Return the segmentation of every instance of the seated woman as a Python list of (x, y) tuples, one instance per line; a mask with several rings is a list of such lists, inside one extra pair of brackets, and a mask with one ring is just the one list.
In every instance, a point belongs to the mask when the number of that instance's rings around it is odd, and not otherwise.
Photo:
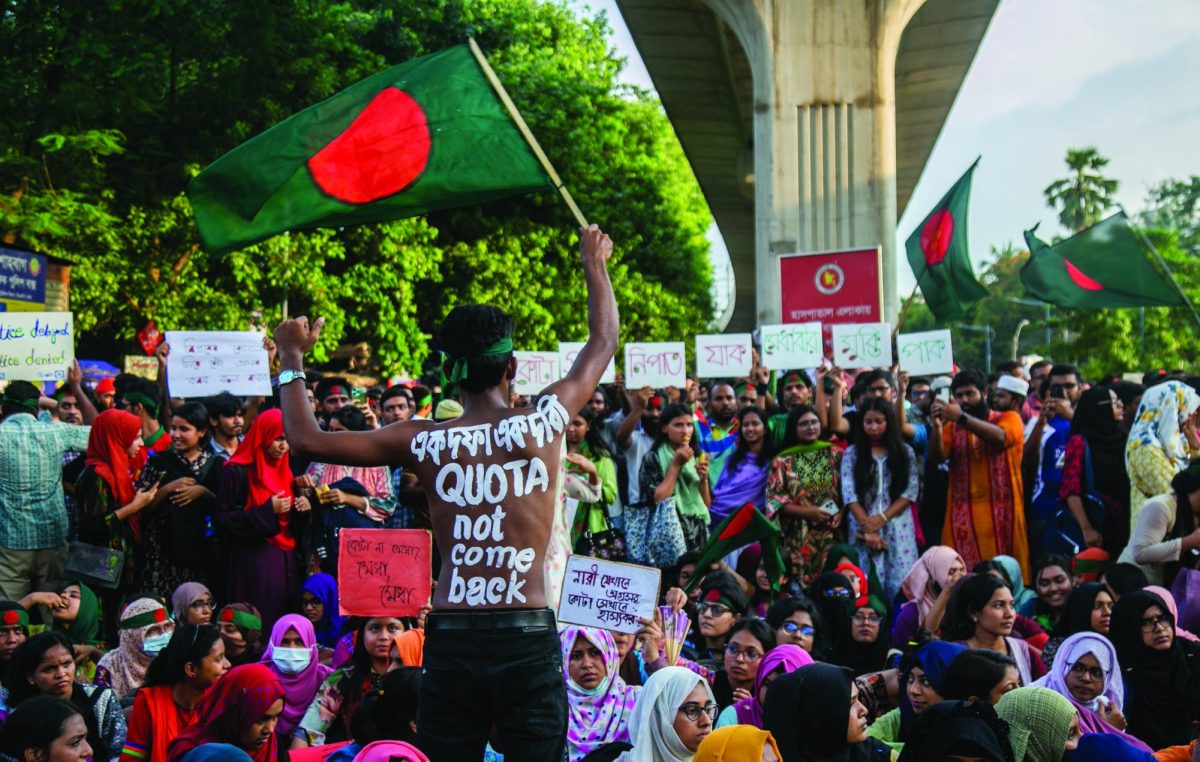
[(749, 603), (748, 597), (732, 575), (722, 571), (715, 571), (708, 574), (700, 585), (701, 593), (697, 606), (698, 618), (698, 628), (695, 636), (689, 636), (689, 643), (684, 646), (684, 657), (712, 666), (723, 663), (726, 646), (735, 622), (746, 614)]
[(15, 670), (12, 699), (14, 705), (19, 708), (22, 702), (39, 695), (50, 696), (70, 701), (83, 714), (87, 730), (87, 741), (97, 762), (107, 762), (118, 759), (125, 740), (126, 722), (118, 700), (112, 690), (87, 683), (75, 683), (76, 666), (72, 641), (61, 633), (52, 631), (35, 635), (20, 646), (15, 655)]
[(717, 706), (707, 682), (691, 671), (680, 667), (666, 667), (651, 675), (634, 706), (628, 724), (632, 747), (616, 758), (621, 762), (691, 762), (701, 742), (711, 731), (717, 712)]
[(1085, 582), (1072, 590), (1068, 598), (1064, 613), (1051, 637), (1042, 648), (1042, 660), (1048, 669), (1052, 667), (1057, 650), (1066, 639), (1072, 635), (1083, 632), (1092, 632), (1107, 636), (1110, 629), (1113, 600), (1102, 584), (1095, 582)]
[[(1102, 733), (1083, 733), (1075, 750), (1066, 752), (1062, 762), (1090, 762), (1090, 760), (1104, 760), (1104, 762), (1171, 762), (1172, 758), (1160, 752), (1156, 754), (1134, 745), (1120, 736)], [(1192, 762), (1190, 754), (1185, 762)]]
[(1058, 693), (1042, 687), (1023, 687), (1005, 694), (996, 705), (996, 713), (1009, 724), (1009, 741), (1012, 749), (1014, 762), (1059, 762), (1066, 751), (1075, 749), (1081, 736), (1079, 715), (1073, 704)]
[[(423, 673), (419, 668), (399, 667), (388, 673), (378, 687), (365, 696), (351, 724), (351, 733), (354, 740), (325, 757), (328, 762), (351, 762), (362, 759), (361, 754), (371, 754), (386, 744), (412, 744), (416, 742), (417, 728), (416, 721)], [(293, 750), (290, 755), (294, 761), (304, 752)]]
[(225, 643), (226, 655), (232, 666), (262, 662), (263, 654), (259, 641), (261, 637), (263, 625), (259, 611), (250, 603), (231, 603), (222, 608), (216, 618), (216, 624)]
[(815, 652), (816, 644), (823, 636), (821, 616), (815, 604), (807, 598), (794, 598), (778, 601), (769, 608), (767, 615), (767, 621), (774, 630), (777, 644), (791, 643), (798, 646), (811, 654)]
[[(1016, 589), (1005, 565), (994, 559), (981, 561), (971, 568), (970, 572), (975, 574), (989, 573), (1001, 580), (1014, 595), (1014, 605), (1018, 610), (1014, 623), (1013, 631), (1015, 635), (1027, 641), (1032, 647), (1042, 650), (1051, 636), (1035, 621), (1019, 613), (1019, 608)], [(935, 615), (931, 620), (937, 620)]]
[(1115, 648), (1104, 635), (1084, 631), (1068, 637), (1058, 650), (1062, 658), (1053, 665), (1047, 675), (1034, 683), (1053, 690), (1071, 701), (1079, 711), (1082, 733), (1110, 733), (1123, 736), (1135, 746), (1148, 751), (1154, 751), (1139, 740), (1123, 733), (1127, 724), (1120, 708), (1125, 699), (1124, 684)]
[(990, 704), (983, 702), (943, 701), (929, 707), (915, 720), (899, 757), (899, 762), (944, 762), (967, 759), (983, 762), (1009, 762), (1011, 755), (1008, 739), (1008, 728), (999, 718)]
[(814, 762), (837, 759), (870, 762), (887, 762), (891, 757), (890, 749), (876, 740), (868, 737), (867, 709), (859, 699), (859, 690), (849, 669), (820, 663), (809, 665), (780, 677), (772, 684), (764, 711), (764, 729), (770, 731), (776, 740), (782, 759), (788, 762)]
[(985, 648), (1008, 655), (1016, 661), (1023, 686), (1028, 685), (1046, 673), (1039, 654), (1026, 641), (1012, 635), (1015, 616), (1011, 593), (1005, 584), (990, 574), (970, 575), (956, 583), (952, 591), (946, 618), (942, 624), (942, 637), (947, 640), (958, 641), (970, 648)]
[(197, 708), (203, 695), (230, 667), (225, 655), (225, 646), (216, 627), (209, 625), (178, 625), (166, 646), (151, 663), (146, 673), (145, 685), (136, 693), (121, 762), (168, 762), (168, 744), (183, 730), (197, 722)]
[[(339, 604), (336, 579), (329, 574), (319, 573), (307, 578), (301, 587), (301, 614), (313, 624), (319, 647), (331, 655), (343, 633), (343, 628), (346, 618), (339, 615)], [(323, 657), (323, 662), (328, 660)]]
[(37, 696), (27, 700), (8, 719), (0, 736), (0, 757), (9, 762), (30, 762), (34, 760), (49, 762), (90, 762), (93, 758), (93, 750), (88, 741), (89, 729), (84, 716), (73, 702), (51, 696)]
[(171, 597), (172, 613), (177, 623), (197, 625), (202, 624), (212, 624), (215, 603), (211, 592), (206, 586), (198, 582), (185, 582), (175, 589)]
[(1037, 597), (1019, 613), (1032, 618), (1047, 632), (1053, 632), (1066, 609), (1066, 602), (1074, 584), (1071, 562), (1069, 558), (1056, 554), (1047, 554), (1038, 559), (1034, 567), (1033, 580)]
[(767, 731), (744, 725), (735, 725), (717, 729), (703, 739), (694, 758), (694, 762), (733, 762), (738, 759), (748, 762), (779, 762), (782, 758), (772, 735)]
[(1200, 535), (1195, 531), (1200, 525), (1200, 460), (1174, 476), (1169, 493), (1153, 497), (1144, 503), (1133, 528), (1129, 543), (1118, 558), (1119, 562), (1139, 564), (1151, 583), (1169, 586), (1170, 580), (1181, 562), (1189, 563), (1190, 568), (1196, 568), (1195, 551), (1200, 549)]
[(96, 684), (111, 688), (123, 706), (131, 706), (135, 692), (142, 687), (148, 667), (153, 660), (167, 645), (175, 628), (175, 622), (171, 620), (161, 602), (154, 598), (142, 597), (134, 600), (122, 611), (119, 623), (119, 643), (117, 648), (104, 655), (97, 667)]
[(902, 594), (909, 600), (899, 608), (891, 633), (892, 648), (904, 649), (909, 642), (915, 641), (920, 629), (930, 629), (925, 622), (937, 611), (940, 622), (940, 612), (944, 611), (951, 587), (967, 571), (966, 566), (958, 552), (947, 546), (935, 545), (926, 550), (901, 583)]
[(193, 750), (205, 744), (226, 743), (242, 749), (256, 762), (276, 762), (279, 752), (274, 730), (283, 708), (283, 689), (274, 673), (262, 664), (247, 664), (232, 669), (220, 678), (205, 695), (198, 706), (196, 724), (184, 730), (168, 747), (169, 762), (191, 761), (202, 758), (202, 754), (192, 757)]
[(849, 624), (849, 637), (830, 655), (829, 662), (841, 666), (849, 667), (857, 676), (880, 671), (885, 668), (889, 649), (888, 624), (889, 620), (888, 611), (880, 599), (870, 594), (864, 604), (857, 605), (851, 611)]
[(775, 647), (774, 631), (764, 619), (753, 617), (745, 617), (735, 622), (729, 633), (729, 639), (724, 649), (723, 668), (718, 670), (713, 686), (713, 691), (719, 706), (723, 708), (731, 706), (736, 701), (751, 697), (758, 665), (765, 654)]
[(900, 669), (900, 680), (902, 687), (899, 708), (882, 715), (868, 729), (867, 734), (898, 750), (902, 749), (906, 742), (914, 720), (931, 706), (944, 700), (945, 674), (951, 662), (966, 649), (960, 645), (941, 641), (930, 641), (905, 656)]
[(820, 613), (824, 628), (821, 639), (816, 640), (814, 657), (820, 661), (827, 661), (833, 654), (846, 647), (851, 638), (851, 616), (856, 607), (852, 584), (845, 575), (829, 572), (819, 576), (808, 591), (809, 598), (814, 601)]
[(721, 728), (732, 725), (748, 725), (758, 728), (763, 727), (763, 712), (770, 685), (780, 676), (794, 671), (814, 662), (809, 652), (792, 643), (785, 643), (770, 650), (759, 662), (754, 684), (753, 694), (724, 709), (719, 716), (716, 727)]
[(66, 582), (59, 592), (68, 605), (64, 608), (52, 609), (53, 622), (51, 630), (65, 634), (75, 645), (74, 652), (81, 673), (89, 677), (94, 676), (96, 664), (102, 656), (105, 643), (101, 630), (101, 601), (90, 588), (78, 580)]
[(967, 649), (955, 657), (945, 672), (943, 698), (956, 701), (978, 701), (994, 706), (1005, 693), (1020, 687), (1020, 678), (1016, 663), (1011, 657), (988, 649)]
[(640, 689), (626, 685), (617, 672), (619, 661), (617, 647), (609, 632), (592, 628), (567, 625), (560, 631), (568, 709), (567, 750), (569, 762), (574, 762), (610, 743), (627, 742), (629, 738), (628, 722)]
[(284, 708), (277, 725), (277, 732), (280, 737), (289, 739), (316, 695), (317, 691), (332, 671), (329, 667), (320, 664), (314, 631), (311, 623), (305, 618), (295, 614), (289, 614), (276, 621), (262, 659), (276, 675), (284, 689)]

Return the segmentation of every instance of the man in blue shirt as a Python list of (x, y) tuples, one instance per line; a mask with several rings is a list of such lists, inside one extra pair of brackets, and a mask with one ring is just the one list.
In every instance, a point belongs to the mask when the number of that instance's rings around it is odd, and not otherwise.
[(1036, 558), (1042, 553), (1040, 544), (1042, 532), (1058, 511), (1061, 502), (1059, 496), (1063, 475), (1066, 449), (1075, 404), (1082, 392), (1082, 380), (1076, 367), (1068, 364), (1055, 364), (1045, 382), (1047, 390), (1038, 415), (1028, 423), (1022, 462), (1029, 468), (1031, 461), (1036, 464), (1035, 479), (1027, 522), (1030, 534), (1031, 557)]

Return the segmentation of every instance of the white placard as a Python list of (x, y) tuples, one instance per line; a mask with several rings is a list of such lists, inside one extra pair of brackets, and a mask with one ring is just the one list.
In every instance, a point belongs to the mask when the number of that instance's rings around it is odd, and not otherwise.
[(822, 326), (820, 322), (777, 325), (764, 325), (761, 330), (762, 346), (761, 361), (766, 369), (778, 371), (817, 367), (824, 361)]
[(513, 353), (517, 363), (513, 387), (518, 394), (527, 395), (535, 395), (560, 378), (557, 352), (548, 351), (544, 352), (517, 351)]
[(948, 374), (953, 372), (953, 356), (951, 330), (939, 330), (897, 335), (897, 351), (900, 368), (912, 375), (929, 375)]
[(867, 323), (865, 324), (836, 324), (832, 326), (833, 363), (842, 368), (887, 368), (892, 365), (891, 326), (886, 323)]
[[(573, 365), (579, 353), (586, 344), (583, 342), (559, 342), (559, 368), (561, 377), (565, 377)], [(615, 356), (610, 361), (599, 382), (603, 384), (610, 384), (615, 382), (616, 374)]]
[(210, 396), (225, 391), (238, 396), (271, 394), (271, 378), (268, 354), (264, 347), (262, 334), (251, 331), (166, 331), (164, 340), (171, 345), (167, 361), (167, 382), (171, 397), (193, 398)]
[(639, 618), (653, 619), (658, 597), (661, 571), (657, 569), (616, 562), (580, 555), (573, 555), (568, 558), (557, 617), (558, 621), (632, 634), (640, 630)]
[(73, 312), (5, 312), (0, 314), (0, 380), (63, 381), (75, 358)]
[(745, 377), (750, 374), (753, 360), (751, 337), (749, 333), (732, 334), (696, 335), (696, 361), (698, 378), (732, 378)]
[(625, 350), (625, 387), (631, 391), (647, 386), (657, 389), (673, 386), (683, 390), (686, 385), (686, 358), (684, 344), (680, 342), (668, 342), (648, 343), (626, 343)]

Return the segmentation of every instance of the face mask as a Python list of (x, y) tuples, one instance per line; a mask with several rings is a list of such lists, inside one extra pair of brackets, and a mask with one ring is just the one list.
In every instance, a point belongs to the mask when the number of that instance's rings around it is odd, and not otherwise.
[(295, 648), (275, 647), (272, 652), (272, 663), (283, 673), (289, 675), (295, 675), (306, 669), (311, 662), (312, 655), (310, 650), (305, 648)]
[(152, 656), (158, 655), (167, 645), (170, 641), (172, 636), (171, 632), (145, 638), (142, 645), (142, 651), (146, 654)]

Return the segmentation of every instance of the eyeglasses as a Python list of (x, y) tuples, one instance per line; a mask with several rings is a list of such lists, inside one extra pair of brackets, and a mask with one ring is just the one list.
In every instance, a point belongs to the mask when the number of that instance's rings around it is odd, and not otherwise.
[(204, 610), (212, 610), (214, 607), (214, 602), (211, 600), (198, 600), (189, 605), (189, 609)]
[(1097, 682), (1103, 682), (1105, 675), (1104, 670), (1098, 667), (1094, 668), (1087, 667), (1078, 662), (1071, 666), (1069, 672), (1074, 676), (1081, 679), (1089, 678)]
[(820, 420), (801, 420), (797, 422), (797, 428), (820, 428)]
[(930, 396), (931, 392), (928, 390), (916, 390), (910, 392), (909, 395), (910, 397), (915, 399), (920, 398), (925, 398)]
[(303, 599), (301, 603), (301, 608), (314, 608), (318, 606), (322, 605), (322, 603), (319, 599), (313, 598)]
[(1141, 621), (1141, 628), (1143, 632), (1153, 632), (1159, 629), (1161, 625), (1165, 629), (1169, 629), (1171, 625), (1170, 617), (1164, 615), (1159, 615), (1149, 618), (1143, 618)]
[(832, 588), (821, 591), (824, 598), (834, 598), (849, 599), (852, 595), (852, 591), (845, 588)]
[(697, 605), (697, 612), (700, 614), (708, 614), (714, 617), (719, 617), (731, 613), (731, 609), (724, 605), (716, 603), (701, 603)]
[(796, 634), (797, 632), (806, 637), (812, 637), (815, 633), (815, 628), (807, 625), (799, 625), (794, 622), (785, 621), (782, 626), (785, 631), (792, 635)]
[(877, 614), (871, 614), (855, 613), (852, 618), (853, 622), (857, 624), (865, 624), (878, 625), (881, 621), (881, 617)]
[(725, 646), (725, 653), (736, 660), (740, 658), (748, 662), (755, 662), (762, 658), (764, 654), (752, 648), (740, 649), (731, 643)]
[(688, 720), (693, 722), (698, 721), (702, 713), (708, 715), (711, 720), (715, 721), (718, 710), (718, 705), (714, 702), (710, 702), (704, 705), (693, 702), (689, 702), (680, 706), (679, 710)]

